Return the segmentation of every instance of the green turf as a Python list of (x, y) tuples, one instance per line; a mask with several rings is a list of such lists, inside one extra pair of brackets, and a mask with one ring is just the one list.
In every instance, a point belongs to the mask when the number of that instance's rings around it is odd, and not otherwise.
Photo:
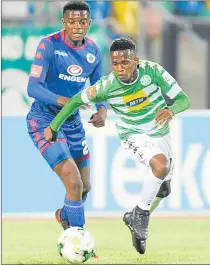
[[(147, 252), (143, 255), (139, 255), (132, 246), (130, 233), (121, 220), (115, 219), (102, 219), (88, 220), (86, 227), (93, 235), (95, 239), (97, 254), (101, 257), (97, 260), (92, 258), (86, 264), (181, 264), (187, 263), (210, 264), (210, 218), (205, 218), (185, 219), (151, 218), (149, 230), (149, 237), (147, 243)], [(9, 221), (3, 220), (2, 227), (2, 264), (69, 264), (61, 258), (57, 252), (56, 241), (61, 232), (60, 226), (54, 221)]]

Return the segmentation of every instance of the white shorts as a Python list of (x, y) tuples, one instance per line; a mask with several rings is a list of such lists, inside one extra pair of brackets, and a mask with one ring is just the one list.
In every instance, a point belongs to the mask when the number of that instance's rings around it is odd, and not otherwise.
[(158, 154), (164, 154), (169, 161), (170, 163), (170, 171), (168, 175), (166, 176), (164, 180), (169, 180), (172, 178), (173, 172), (173, 158), (170, 141), (170, 136), (169, 134), (165, 136), (161, 137), (151, 137), (147, 135), (143, 134), (133, 134), (135, 135), (131, 135), (128, 139), (124, 140), (121, 141), (121, 144), (124, 149), (131, 154), (131, 155), (138, 163), (142, 163), (146, 165), (148, 167), (150, 167), (149, 162), (151, 158)]

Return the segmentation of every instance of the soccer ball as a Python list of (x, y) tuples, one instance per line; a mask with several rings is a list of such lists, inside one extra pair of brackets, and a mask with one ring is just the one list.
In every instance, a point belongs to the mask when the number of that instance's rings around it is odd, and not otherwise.
[(72, 263), (79, 263), (87, 261), (92, 255), (93, 257), (94, 249), (94, 240), (91, 234), (86, 230), (80, 227), (71, 227), (64, 231), (63, 231), (57, 242), (57, 246), (59, 254), (65, 259)]

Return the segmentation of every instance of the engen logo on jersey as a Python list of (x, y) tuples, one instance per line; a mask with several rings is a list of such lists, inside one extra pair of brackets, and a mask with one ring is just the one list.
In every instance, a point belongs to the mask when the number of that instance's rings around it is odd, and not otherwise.
[(67, 72), (69, 75), (64, 74), (60, 73), (59, 75), (59, 79), (65, 80), (66, 81), (79, 82), (83, 82), (85, 83), (87, 78), (85, 77), (83, 77), (79, 76), (83, 73), (83, 69), (80, 66), (76, 65), (71, 65), (67, 68)]
[(67, 72), (71, 75), (76, 76), (78, 76), (82, 74), (83, 70), (80, 66), (76, 65), (72, 65), (67, 68)]

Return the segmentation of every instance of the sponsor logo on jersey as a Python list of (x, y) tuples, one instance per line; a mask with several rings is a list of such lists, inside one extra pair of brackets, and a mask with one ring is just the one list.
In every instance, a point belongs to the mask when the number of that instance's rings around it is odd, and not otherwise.
[(95, 55), (91, 54), (92, 53), (87, 53), (87, 61), (90, 63), (94, 63), (96, 59)]
[(151, 102), (148, 96), (144, 90), (141, 90), (136, 93), (131, 95), (127, 95), (122, 97), (125, 104), (126, 107), (127, 105), (128, 110), (133, 111), (137, 111), (141, 109), (146, 106), (148, 106)]
[(140, 80), (140, 81), (143, 86), (147, 86), (151, 84), (151, 80), (152, 81), (150, 76), (148, 75), (143, 75)]
[(143, 98), (138, 98), (134, 100), (132, 100), (126, 103), (127, 106), (132, 107), (136, 106), (143, 103), (146, 99), (147, 101), (147, 97), (141, 97)]
[(43, 67), (38, 65), (33, 64), (31, 67), (30, 76), (32, 76), (38, 78), (41, 76), (42, 71)]
[(96, 94), (96, 89), (95, 85), (91, 87), (88, 89), (88, 95), (89, 99), (91, 99), (95, 98)]
[(70, 81), (74, 82), (83, 83), (81, 82), (85, 83), (87, 79), (86, 77), (74, 76), (62, 74), (60, 72), (59, 77), (59, 79), (61, 79), (65, 81)]
[(68, 71), (69, 75), (67, 75), (60, 73), (59, 75), (59, 79), (61, 79), (65, 81), (69, 81), (82, 83), (83, 82), (85, 83), (87, 79), (86, 77), (82, 77), (78, 75), (81, 75), (83, 73), (83, 69), (80, 66), (76, 65), (72, 65), (67, 68), (67, 73)]
[(67, 56), (69, 55), (65, 52), (57, 50), (55, 50), (54, 53), (55, 54), (62, 56)]
[(67, 71), (70, 75), (77, 76), (81, 75), (83, 72), (83, 70), (80, 66), (76, 65), (70, 65), (67, 69)]

